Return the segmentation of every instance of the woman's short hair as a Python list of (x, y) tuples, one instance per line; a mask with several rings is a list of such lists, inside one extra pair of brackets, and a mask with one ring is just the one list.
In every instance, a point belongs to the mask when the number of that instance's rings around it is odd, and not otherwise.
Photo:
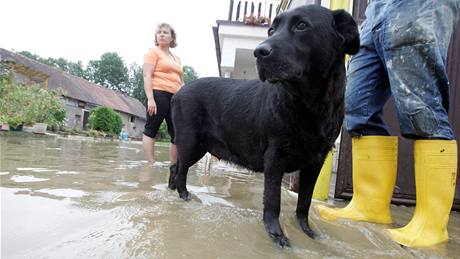
[(167, 23), (159, 23), (157, 27), (155, 33), (155, 45), (158, 46), (159, 46), (158, 42), (157, 41), (157, 35), (158, 31), (162, 28), (167, 28), (170, 30), (171, 34), (172, 40), (170, 43), (170, 47), (173, 48), (177, 46), (176, 38), (176, 34), (174, 28), (170, 25)]

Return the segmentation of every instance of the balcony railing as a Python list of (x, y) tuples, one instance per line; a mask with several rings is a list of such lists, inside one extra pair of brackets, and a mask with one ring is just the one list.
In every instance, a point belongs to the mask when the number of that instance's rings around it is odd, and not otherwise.
[(276, 16), (277, 10), (279, 7), (281, 0), (249, 1), (238, 1), (230, 0), (230, 5), (229, 12), (228, 21), (239, 22), (251, 25), (259, 25), (263, 26), (270, 25), (273, 17)]

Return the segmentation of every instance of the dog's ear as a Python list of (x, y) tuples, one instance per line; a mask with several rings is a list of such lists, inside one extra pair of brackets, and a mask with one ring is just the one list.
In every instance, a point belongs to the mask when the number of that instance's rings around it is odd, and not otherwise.
[(342, 47), (345, 53), (351, 55), (356, 54), (359, 50), (360, 44), (358, 28), (356, 22), (350, 14), (343, 10), (333, 10), (332, 13), (334, 20), (333, 25), (338, 34), (342, 39)]

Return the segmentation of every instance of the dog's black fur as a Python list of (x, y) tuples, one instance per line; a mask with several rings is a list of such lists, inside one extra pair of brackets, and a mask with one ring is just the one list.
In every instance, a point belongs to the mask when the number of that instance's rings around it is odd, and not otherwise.
[(325, 158), (339, 134), (344, 114), (345, 54), (355, 54), (359, 49), (359, 36), (356, 23), (350, 15), (342, 10), (332, 11), (319, 6), (312, 5), (297, 8), (283, 13), (275, 18), (268, 32), (270, 36), (255, 49), (254, 54), (257, 58), (257, 64), (260, 80), (243, 80), (216, 78), (205, 78), (194, 81), (184, 86), (172, 99), (172, 112), (178, 156), (177, 171), (173, 170), (170, 179), (170, 188), (176, 187), (182, 200), (190, 200), (190, 195), (186, 187), (186, 179), (188, 168), (197, 162), (207, 151), (217, 157), (259, 172), (264, 172), (264, 206), (263, 221), (270, 236), (281, 246), (289, 246), (289, 242), (283, 233), (279, 223), (281, 182), (284, 173), (300, 170), (299, 191), (296, 213), (297, 219), (303, 231), (309, 236), (313, 238), (315, 234), (308, 225), (308, 213), (314, 186)]

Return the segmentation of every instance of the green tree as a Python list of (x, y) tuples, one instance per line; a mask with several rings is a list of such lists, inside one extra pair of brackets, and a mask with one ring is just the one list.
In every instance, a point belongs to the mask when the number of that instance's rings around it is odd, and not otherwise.
[[(85, 74), (89, 77), (86, 79), (94, 83), (96, 82), (96, 78), (95, 78), (97, 74), (96, 71), (98, 69), (100, 62), (99, 60), (90, 60), (85, 70)], [(103, 80), (102, 78), (98, 78), (97, 81), (99, 81)]]
[(38, 61), (42, 63), (44, 63), (44, 59), (43, 59), (39, 56), (28, 51), (19, 51), (18, 53), (31, 59)]
[(100, 60), (94, 60), (89, 62), (89, 67), (92, 74), (92, 80), (97, 84), (103, 85), (111, 89), (117, 90), (128, 95), (132, 92), (130, 87), (129, 82), (128, 70), (122, 58), (115, 52), (108, 52), (101, 56)]
[(132, 91), (132, 97), (133, 97), (139, 100), (142, 104), (146, 104), (146, 98), (147, 98), (145, 94), (143, 78), (143, 68), (134, 62), (130, 67), (129, 72), (130, 70), (129, 77), (130, 84)]
[(76, 62), (78, 63), (70, 63), (68, 67), (69, 69), (69, 73), (75, 76), (86, 79), (87, 81), (89, 78), (89, 76), (86, 71), (81, 61)]
[(69, 66), (71, 62), (70, 62), (63, 58), (59, 58), (57, 59), (49, 57), (42, 63), (52, 66), (66, 72), (69, 72)]
[(183, 71), (184, 83), (187, 83), (191, 81), (195, 80), (199, 78), (199, 74), (195, 71), (193, 67), (185, 65), (184, 67), (183, 65)]

